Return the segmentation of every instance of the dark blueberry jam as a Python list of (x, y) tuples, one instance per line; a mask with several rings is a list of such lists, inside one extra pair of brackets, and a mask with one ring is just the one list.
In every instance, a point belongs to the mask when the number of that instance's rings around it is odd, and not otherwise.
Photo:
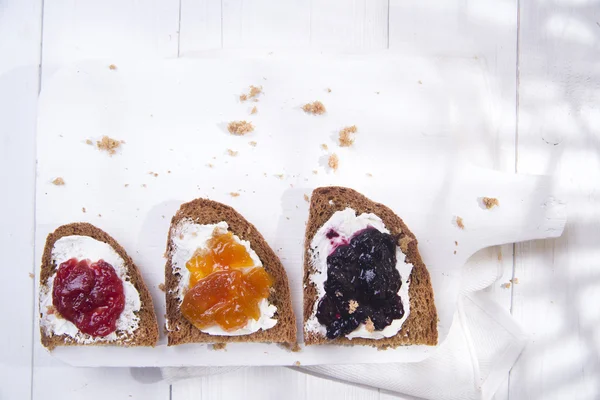
[(339, 233), (332, 229), (331, 229), (327, 232), (326, 236), (328, 239), (332, 239), (338, 237), (339, 237)]
[(332, 339), (349, 334), (370, 317), (376, 331), (382, 330), (394, 320), (402, 318), (404, 314), (403, 304), (398, 294), (402, 281), (396, 266), (396, 244), (393, 237), (374, 228), (367, 228), (355, 234), (348, 243), (337, 247), (327, 258), (327, 279), (324, 284), (325, 294), (318, 304), (316, 318), (327, 329), (327, 338)]

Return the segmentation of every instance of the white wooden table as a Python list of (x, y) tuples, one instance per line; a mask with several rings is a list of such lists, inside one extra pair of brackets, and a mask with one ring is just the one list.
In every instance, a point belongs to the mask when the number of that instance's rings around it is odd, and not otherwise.
[[(33, 251), (36, 99), (47, 73), (60, 65), (85, 58), (168, 58), (191, 56), (207, 49), (234, 48), (312, 48), (327, 51), (371, 51), (380, 49), (427, 56), (479, 57), (499, 98), (497, 128), (482, 133), (478, 143), (472, 144), (472, 161), (507, 172), (554, 174), (557, 193), (569, 203), (569, 221), (562, 239), (524, 243), (481, 251), (471, 263), (497, 262), (501, 253), (504, 275), (490, 290), (532, 336), (531, 342), (494, 398), (500, 399), (600, 398), (600, 125), (600, 2), (592, 0), (517, 1), (501, 0), (324, 0), (320, 1), (282, 0), (157, 0), (150, 2), (131, 0), (0, 0), (0, 180), (3, 189), (0, 198), (0, 250), (3, 279), (0, 302), (5, 320), (0, 335), (0, 399), (161, 399), (280, 398), (301, 399), (308, 398), (389, 399), (397, 397), (383, 392), (320, 379), (285, 368), (254, 368), (170, 385), (158, 380), (158, 370), (74, 369), (48, 357), (33, 357), (32, 335), (34, 308), (32, 292), (34, 266)], [(506, 289), (499, 286), (515, 276), (520, 282)]]

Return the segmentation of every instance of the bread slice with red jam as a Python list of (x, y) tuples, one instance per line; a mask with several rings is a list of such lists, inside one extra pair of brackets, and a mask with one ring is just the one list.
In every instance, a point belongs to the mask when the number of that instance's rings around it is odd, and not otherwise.
[(282, 263), (257, 229), (232, 207), (206, 199), (197, 199), (182, 205), (171, 221), (166, 250), (167, 262), (165, 268), (168, 344), (173, 345), (188, 343), (212, 343), (221, 345), (232, 342), (271, 342), (296, 346), (296, 323), (291, 301), (288, 279)]
[(438, 340), (437, 315), (429, 273), (419, 254), (416, 237), (393, 211), (384, 205), (374, 202), (352, 189), (341, 187), (323, 187), (313, 190), (305, 238), (304, 273), (304, 340), (307, 345), (323, 344), (368, 345), (382, 349), (406, 345), (436, 345)]
[(43, 253), (40, 277), (40, 331), (42, 344), (51, 351), (57, 346), (88, 345), (147, 346), (155, 346), (159, 337), (157, 321), (151, 296), (138, 269), (122, 247), (107, 233), (88, 223), (74, 223), (61, 226), (48, 235)]

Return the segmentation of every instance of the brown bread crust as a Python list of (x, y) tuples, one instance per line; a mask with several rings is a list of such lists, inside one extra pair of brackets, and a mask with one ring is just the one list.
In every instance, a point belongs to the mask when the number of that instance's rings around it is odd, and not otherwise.
[[(76, 342), (68, 335), (47, 335), (40, 326), (41, 343), (50, 350), (58, 346), (102, 346), (107, 345), (130, 346), (155, 346), (159, 337), (158, 325), (151, 296), (137, 267), (119, 243), (104, 231), (88, 223), (72, 223), (59, 227), (47, 237), (42, 259), (40, 278), (40, 288), (45, 287), (50, 276), (55, 273), (58, 266), (52, 262), (52, 250), (56, 241), (65, 236), (77, 235), (82, 236), (87, 236), (110, 245), (123, 259), (131, 282), (139, 293), (142, 307), (138, 313), (140, 320), (139, 327), (134, 332), (132, 336), (109, 342), (99, 342), (87, 344), (80, 344)], [(42, 314), (40, 309), (40, 319)]]
[[(296, 343), (296, 323), (291, 301), (290, 288), (285, 270), (278, 257), (255, 227), (240, 214), (231, 207), (217, 202), (205, 199), (197, 199), (181, 205), (179, 210), (172, 219), (167, 244), (165, 274), (168, 328), (168, 346), (189, 343), (263, 342), (288, 343)], [(173, 229), (182, 219), (189, 219), (198, 224), (215, 224), (225, 220), (229, 226), (229, 230), (243, 240), (249, 241), (251, 247), (257, 254), (267, 272), (274, 278), (273, 292), (269, 298), (269, 302), (277, 307), (276, 317), (278, 321), (274, 327), (266, 330), (260, 330), (252, 334), (237, 336), (222, 336), (203, 333), (182, 316), (177, 292), (180, 275), (173, 273), (172, 260), (173, 244), (172, 239)]]
[(317, 297), (316, 287), (310, 282), (310, 276), (315, 272), (310, 262), (310, 244), (318, 229), (326, 223), (335, 212), (343, 210), (348, 207), (354, 209), (357, 214), (366, 213), (372, 213), (381, 218), (384, 224), (393, 236), (398, 238), (398, 244), (406, 256), (406, 261), (414, 265), (410, 277), (409, 293), (410, 297), (410, 313), (398, 334), (392, 337), (377, 340), (361, 338), (356, 338), (351, 340), (344, 337), (333, 340), (329, 340), (322, 336), (311, 332), (304, 331), (305, 344), (310, 345), (316, 344), (367, 345), (382, 348), (395, 347), (405, 345), (436, 345), (438, 340), (437, 321), (437, 315), (429, 273), (420, 256), (417, 245), (417, 239), (400, 218), (390, 209), (382, 204), (376, 203), (354, 190), (342, 187), (322, 187), (314, 190), (311, 197), (310, 209), (305, 238), (304, 267), (304, 325), (312, 313)]

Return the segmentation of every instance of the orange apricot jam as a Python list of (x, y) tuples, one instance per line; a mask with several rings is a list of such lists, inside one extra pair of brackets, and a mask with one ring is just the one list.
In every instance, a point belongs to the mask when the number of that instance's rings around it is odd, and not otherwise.
[(186, 264), (190, 274), (190, 290), (185, 294), (181, 307), (182, 315), (200, 330), (217, 324), (226, 331), (232, 331), (244, 327), (250, 319), (258, 320), (260, 316), (259, 302), (263, 299), (268, 298), (273, 281), (271, 276), (262, 267), (253, 267), (254, 263), (245, 247), (234, 239), (231, 232), (223, 233), (215, 232), (209, 241), (207, 248), (199, 249)]

